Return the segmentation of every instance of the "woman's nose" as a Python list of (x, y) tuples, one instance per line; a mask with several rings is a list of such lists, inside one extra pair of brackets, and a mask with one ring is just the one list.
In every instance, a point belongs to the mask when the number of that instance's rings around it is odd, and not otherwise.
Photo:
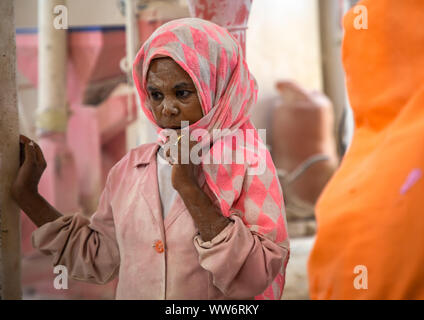
[(174, 116), (178, 114), (179, 113), (179, 109), (175, 106), (175, 102), (174, 101), (166, 100), (163, 103), (163, 105), (162, 114), (168, 116)]

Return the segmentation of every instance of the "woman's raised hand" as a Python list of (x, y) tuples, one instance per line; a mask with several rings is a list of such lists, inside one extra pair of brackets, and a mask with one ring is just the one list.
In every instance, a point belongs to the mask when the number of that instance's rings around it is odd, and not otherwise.
[[(196, 153), (198, 149), (198, 154), (201, 158), (202, 154), (200, 147), (196, 141), (189, 141), (187, 151), (182, 146), (181, 138), (176, 141), (178, 148), (178, 161), (173, 160), (170, 154), (170, 150), (166, 151), (166, 156), (171, 158), (170, 162), (172, 166), (172, 184), (179, 194), (193, 219), (195, 224), (199, 230), (200, 235), (203, 241), (209, 241), (221, 232), (231, 221), (222, 215), (221, 209), (214, 205), (210, 198), (201, 188), (198, 183), (198, 173), (201, 167), (193, 162), (192, 151)], [(190, 156), (187, 164), (182, 163), (182, 152), (190, 152)]]
[[(168, 149), (165, 154), (169, 160), (171, 165), (173, 166), (172, 171), (172, 185), (177, 191), (181, 188), (187, 186), (197, 186), (197, 175), (198, 165), (193, 163), (190, 155), (193, 148), (197, 143), (196, 141), (189, 141), (188, 148), (182, 148), (182, 140), (183, 139), (179, 138), (176, 143), (178, 146), (178, 159), (173, 159), (171, 154), (171, 149)], [(187, 158), (188, 156), (188, 163), (183, 163), (183, 152), (188, 153), (184, 156)]]

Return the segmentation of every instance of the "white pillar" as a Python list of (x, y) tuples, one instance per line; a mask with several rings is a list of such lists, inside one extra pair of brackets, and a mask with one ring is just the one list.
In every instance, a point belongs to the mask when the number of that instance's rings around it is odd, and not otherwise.
[(137, 107), (136, 120), (128, 126), (126, 130), (127, 150), (134, 148), (141, 144), (149, 142), (149, 133), (148, 120), (142, 111), (137, 91), (133, 83), (132, 76), (132, 64), (135, 58), (138, 49), (139, 39), (137, 20), (137, 9), (136, 7), (137, 1), (131, 0), (125, 0), (126, 35), (126, 54), (125, 67), (128, 77), (127, 76), (128, 81), (127, 82), (130, 87), (130, 91), (128, 94), (128, 105), (129, 115), (133, 105), (133, 95), (135, 95)]
[(136, 54), (137, 46), (139, 39), (137, 25), (136, 11), (135, 4), (136, 4), (134, 0), (125, 0), (125, 8), (126, 30), (126, 63), (128, 74), (128, 78), (129, 83), (132, 83), (131, 65), (134, 60)]
[(320, 22), (321, 45), (323, 70), (324, 91), (333, 103), (335, 116), (335, 122), (336, 126), (334, 130), (338, 145), (339, 153), (341, 152), (340, 147), (340, 140), (344, 133), (339, 131), (341, 121), (343, 121), (343, 115), (346, 111), (347, 107), (344, 70), (342, 64), (341, 46), (343, 37), (343, 31), (341, 23), (344, 12), (343, 2), (331, 0), (319, 0)]
[(58, 29), (55, 27), (62, 27), (67, 21), (67, 12), (64, 0), (39, 0), (38, 5), (38, 90), (38, 105), (36, 121), (37, 132), (39, 136), (49, 132), (66, 132), (68, 114), (66, 100), (66, 79), (67, 57), (67, 29)]
[(21, 281), (20, 212), (15, 202), (11, 199), (10, 192), (11, 186), (16, 176), (19, 166), (19, 127), (17, 101), (16, 80), (16, 49), (14, 15), (14, 0), (1, 0), (0, 5), (0, 113), (0, 228), (0, 241), (1, 245), (0, 256), (0, 299), (22, 299)]

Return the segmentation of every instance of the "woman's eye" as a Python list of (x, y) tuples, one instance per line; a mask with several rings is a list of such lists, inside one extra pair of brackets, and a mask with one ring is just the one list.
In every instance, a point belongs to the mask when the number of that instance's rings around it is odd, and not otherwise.
[(162, 99), (162, 94), (159, 92), (151, 92), (150, 95), (153, 100), (157, 101)]
[(177, 98), (188, 98), (191, 94), (191, 92), (187, 90), (177, 90), (176, 93)]

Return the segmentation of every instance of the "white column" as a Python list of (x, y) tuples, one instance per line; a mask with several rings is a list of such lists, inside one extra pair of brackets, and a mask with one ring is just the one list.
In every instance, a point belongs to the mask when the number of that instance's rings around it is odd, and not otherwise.
[(0, 241), (1, 246), (0, 255), (0, 299), (22, 299), (21, 279), (20, 212), (15, 202), (11, 199), (10, 192), (11, 186), (16, 176), (19, 166), (19, 127), (17, 101), (16, 80), (16, 49), (14, 15), (14, 0), (1, 0), (0, 5), (0, 124)]
[(323, 70), (324, 91), (333, 103), (335, 114), (335, 134), (339, 149), (340, 145), (340, 138), (342, 138), (343, 132), (339, 132), (340, 123), (342, 119), (343, 114), (347, 108), (344, 70), (342, 64), (341, 46), (343, 37), (343, 30), (341, 24), (342, 18), (344, 13), (342, 3), (332, 0), (319, 0), (320, 22), (320, 27), (321, 43)]
[(139, 39), (137, 19), (137, 9), (136, 7), (137, 1), (131, 0), (125, 0), (126, 35), (126, 54), (125, 67), (128, 77), (127, 83), (131, 87), (128, 96), (128, 110), (130, 111), (133, 106), (133, 95), (135, 95), (137, 108), (136, 120), (128, 126), (126, 130), (127, 150), (137, 147), (139, 145), (149, 142), (149, 133), (148, 120), (142, 111), (137, 91), (132, 80), (132, 64), (135, 58), (138, 49)]
[(67, 23), (63, 19), (67, 20), (67, 12), (64, 0), (43, 0), (38, 2), (38, 87), (38, 105), (36, 121), (37, 132), (39, 136), (49, 132), (66, 132), (68, 114), (66, 100), (66, 79), (67, 57), (67, 29), (56, 29)]

